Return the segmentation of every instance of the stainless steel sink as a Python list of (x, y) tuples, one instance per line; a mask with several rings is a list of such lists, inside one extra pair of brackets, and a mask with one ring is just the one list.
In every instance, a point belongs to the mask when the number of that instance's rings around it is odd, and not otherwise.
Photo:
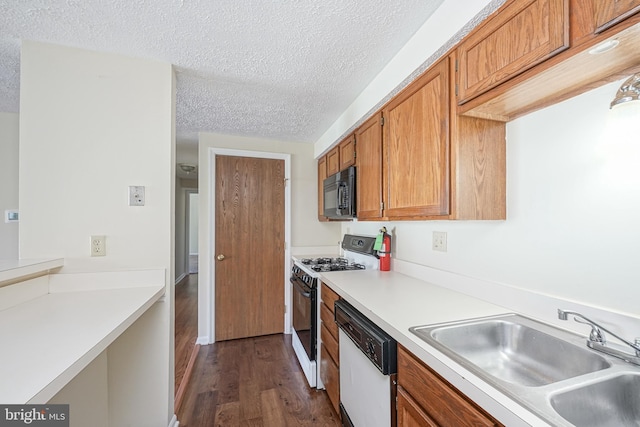
[(585, 337), (515, 314), (504, 315), (413, 327), (410, 331), (455, 362), (553, 426), (640, 426), (640, 369), (636, 366), (587, 348)]
[(550, 399), (551, 405), (561, 416), (576, 426), (592, 427), (607, 427), (636, 426), (640, 425), (640, 373), (627, 373), (605, 379), (577, 388), (552, 395)]
[(411, 331), (435, 347), (457, 359), (464, 358), (463, 365), (471, 364), (483, 373), (507, 382), (532, 387), (541, 386), (607, 368), (611, 365), (604, 358), (582, 346), (574, 345), (567, 341), (567, 337), (574, 338), (571, 334), (561, 330), (550, 330), (549, 326), (518, 315), (511, 315), (498, 318), (481, 319), (450, 324), (412, 328)]

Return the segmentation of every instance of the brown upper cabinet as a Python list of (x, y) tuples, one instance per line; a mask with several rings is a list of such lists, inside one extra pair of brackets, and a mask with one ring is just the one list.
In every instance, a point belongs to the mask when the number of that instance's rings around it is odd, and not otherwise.
[(640, 0), (590, 0), (593, 1), (594, 12), (595, 32), (599, 33), (620, 22), (630, 16), (640, 11)]
[(325, 155), (318, 160), (317, 168), (318, 166), (318, 180), (317, 184), (318, 188), (318, 219), (321, 221), (329, 221), (324, 215), (324, 205), (323, 196), (324, 192), (323, 185), (324, 179), (327, 178), (327, 159)]
[(355, 135), (352, 134), (344, 140), (339, 144), (340, 160), (340, 166), (339, 170), (341, 171), (351, 166), (355, 165), (356, 161), (356, 144)]
[(472, 32), (460, 45), (458, 51), (458, 103), (462, 104), (491, 89), (569, 47), (569, 0), (520, 0), (509, 2)]
[(359, 220), (401, 219), (502, 219), (506, 218), (505, 151), (505, 124), (497, 121), (457, 116), (454, 106), (451, 102), (453, 81), (447, 76), (454, 74), (453, 62), (447, 57), (432, 67), (422, 76), (393, 99), (378, 113), (364, 123), (356, 132), (358, 150), (357, 163), (357, 196)]
[[(491, 23), (504, 21), (503, 14), (514, 8), (519, 9), (530, 7), (535, 3), (549, 3), (549, 11), (552, 3), (560, 0), (534, 2), (530, 0), (510, 0), (463, 40), (457, 50), (460, 59), (456, 79), (459, 83), (458, 114), (503, 121), (509, 121), (545, 107), (552, 105), (604, 84), (627, 77), (640, 70), (640, 51), (637, 47), (640, 42), (640, 0), (564, 0), (563, 7), (568, 1), (570, 13), (569, 22), (570, 47), (555, 53), (509, 75), (491, 88), (474, 92), (473, 97), (464, 92), (466, 75), (474, 68), (467, 69), (469, 61), (462, 58), (474, 47), (473, 40), (482, 39), (481, 34), (488, 40), (497, 39), (497, 35), (487, 34), (487, 26), (496, 27)], [(617, 48), (597, 54), (592, 53), (592, 49), (601, 43), (615, 40), (618, 44)], [(542, 35), (547, 25), (544, 20), (535, 24), (542, 27)], [(519, 33), (515, 28), (512, 43), (517, 43)], [(498, 56), (497, 51), (485, 53)], [(552, 13), (547, 21), (554, 21)], [(522, 29), (527, 33), (530, 29)]]
[(382, 163), (382, 117), (380, 113), (377, 113), (358, 128), (355, 135), (358, 147), (358, 154), (356, 163), (357, 171), (356, 183), (357, 187), (357, 215), (360, 220), (380, 219), (383, 215), (382, 198), (382, 182), (383, 178)]
[(328, 152), (326, 156), (327, 164), (327, 177), (337, 173), (340, 171), (340, 150), (339, 146), (335, 146), (332, 150)]
[(384, 123), (383, 132), (383, 157), (385, 165), (385, 177), (383, 181), (384, 212), (387, 218), (404, 218), (449, 215), (449, 135), (448, 126), (449, 104), (449, 80), (448, 57), (431, 68), (388, 103), (383, 110)]
[(355, 135), (352, 134), (345, 139), (326, 154), (327, 166), (327, 176), (330, 176), (339, 172), (355, 164)]

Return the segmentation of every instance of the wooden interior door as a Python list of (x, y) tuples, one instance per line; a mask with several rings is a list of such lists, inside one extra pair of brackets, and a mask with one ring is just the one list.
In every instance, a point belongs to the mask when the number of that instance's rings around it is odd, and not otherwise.
[(215, 251), (213, 261), (215, 265), (215, 337), (216, 341), (279, 333), (284, 331), (284, 187), (284, 160), (217, 155), (216, 159), (215, 210)]

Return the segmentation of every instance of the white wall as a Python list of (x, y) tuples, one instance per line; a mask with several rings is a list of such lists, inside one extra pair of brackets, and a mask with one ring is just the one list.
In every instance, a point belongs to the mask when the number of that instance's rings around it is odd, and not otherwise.
[[(20, 236), (21, 258), (65, 257), (66, 269), (97, 270), (123, 268), (165, 267), (170, 243), (167, 226), (171, 213), (171, 140), (171, 64), (167, 64), (25, 41), (23, 48), (21, 79), (25, 79), (21, 86), (20, 145), (20, 202), (22, 214)], [(146, 205), (142, 207), (128, 207), (128, 188), (131, 184), (146, 186)], [(107, 257), (90, 257), (90, 235), (106, 235)]]
[[(131, 269), (166, 269), (166, 285), (173, 282), (175, 115), (175, 80), (171, 64), (26, 41), (22, 45), (21, 77), (19, 191), (21, 215), (20, 230), (20, 255), (24, 258), (65, 257), (64, 272), (87, 271), (115, 271)], [(166, 426), (173, 412), (173, 286), (167, 286), (166, 298), (154, 306), (108, 349), (110, 425)], [(146, 186), (146, 206), (128, 207), (128, 188), (131, 184)], [(90, 257), (90, 235), (106, 235), (106, 257)], [(139, 369), (128, 370), (134, 354), (146, 361)], [(144, 342), (145, 347), (133, 349), (127, 342)], [(123, 393), (136, 398), (125, 401), (119, 398)]]
[(4, 223), (4, 217), (5, 210), (18, 209), (18, 163), (19, 141), (19, 118), (18, 114), (10, 113), (0, 113), (0, 216), (0, 259), (18, 259), (18, 235), (19, 223)]
[(70, 404), (69, 413), (70, 425), (76, 426), (80, 426), (83, 420), (90, 420), (91, 427), (109, 427), (109, 421), (107, 383), (108, 361), (106, 351), (99, 355), (87, 366), (79, 373), (62, 389), (53, 397), (47, 402), (53, 404)]
[[(514, 286), (531, 291), (638, 317), (637, 303), (640, 299), (640, 272), (637, 268), (637, 257), (640, 252), (640, 227), (637, 222), (640, 209), (640, 147), (637, 136), (640, 131), (640, 108), (611, 110), (608, 106), (621, 82), (607, 85), (564, 102), (513, 121), (507, 125), (507, 221), (454, 221), (394, 222), (384, 224), (394, 232), (393, 257), (399, 259), (464, 275)], [(433, 230), (448, 232), (448, 253), (440, 253), (430, 249)], [(360, 222), (343, 225), (343, 230), (365, 234), (375, 234), (381, 224)]]

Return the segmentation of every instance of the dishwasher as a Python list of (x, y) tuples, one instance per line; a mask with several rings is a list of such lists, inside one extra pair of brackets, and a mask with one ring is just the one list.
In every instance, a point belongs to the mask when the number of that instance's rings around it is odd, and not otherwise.
[(343, 427), (396, 427), (396, 415), (395, 402), (396, 398), (397, 342), (388, 334), (343, 299), (335, 301), (335, 319), (339, 328), (340, 400), (340, 409)]

